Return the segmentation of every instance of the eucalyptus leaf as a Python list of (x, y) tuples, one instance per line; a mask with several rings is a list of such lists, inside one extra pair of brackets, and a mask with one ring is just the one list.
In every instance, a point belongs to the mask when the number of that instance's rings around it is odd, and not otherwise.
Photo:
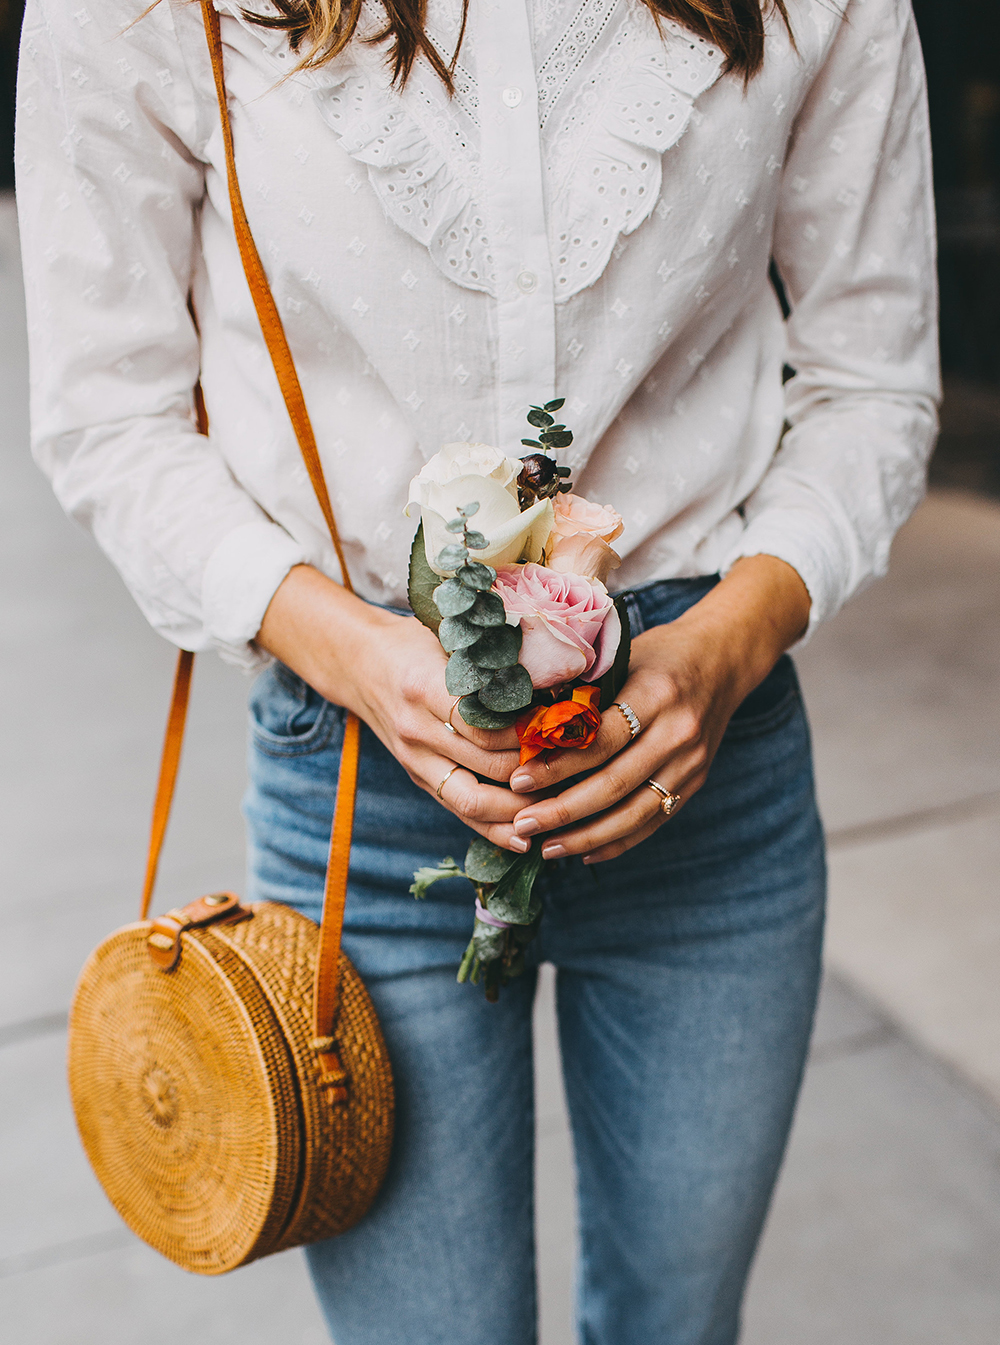
[(532, 923), (541, 912), (541, 899), (533, 893), (534, 883), (542, 865), (541, 844), (537, 840), (528, 853), (515, 859), (484, 903), (490, 914), (510, 924), (525, 925)]
[(521, 441), (522, 445), (538, 450), (542, 450), (543, 446), (539, 440), (523, 439)]
[(456, 576), (465, 586), (484, 591), (489, 591), (496, 579), (496, 570), (481, 562), (469, 561), (461, 567)]
[[(432, 594), (434, 603), (442, 617), (454, 617), (467, 613), (477, 604), (480, 594), (466, 586), (458, 579), (450, 579), (439, 585)], [(475, 624), (482, 624), (471, 613), (468, 619), (475, 621)]]
[(424, 542), (422, 521), (417, 530), (411, 550), (408, 583), (408, 599), (415, 616), (427, 627), (437, 633), (441, 620), (441, 615), (434, 600), (434, 592), (441, 582), (440, 577), (431, 568), (427, 561)]
[(490, 672), (474, 665), (470, 660), (466, 650), (459, 650), (451, 654), (445, 669), (445, 684), (450, 695), (463, 696), (478, 692), (490, 679)]
[(531, 678), (526, 669), (519, 662), (495, 671), (491, 679), (479, 692), (479, 700), (486, 709), (503, 713), (515, 712), (524, 709), (531, 704), (533, 693)]
[(528, 423), (535, 427), (541, 428), (551, 426), (554, 422), (553, 416), (543, 409), (536, 407), (532, 407), (527, 416)]
[(468, 548), (474, 550), (482, 550), (489, 546), (489, 540), (480, 532), (473, 530), (469, 530), (465, 536), (465, 543)]
[(465, 527), (465, 520), (462, 516), (451, 520), (445, 524), (446, 530), (452, 533), (461, 533)]
[(543, 433), (540, 437), (545, 445), (550, 448), (562, 448), (570, 446), (573, 441), (573, 435), (571, 431), (560, 431)]
[(477, 884), (497, 884), (518, 857), (514, 853), (502, 849), (478, 835), (470, 844), (465, 859), (465, 876)]
[(506, 615), (502, 600), (498, 594), (490, 592), (481, 592), (475, 597), (475, 602), (471, 609), (467, 609), (467, 620), (478, 626), (487, 627), (498, 626), (506, 624)]
[(447, 617), (442, 620), (438, 633), (438, 637), (445, 651), (449, 653), (462, 649), (467, 649), (481, 638), (483, 629), (473, 624), (460, 615), (455, 617)]
[(495, 669), (506, 668), (516, 663), (523, 637), (520, 627), (514, 627), (505, 625), (481, 629), (479, 637), (474, 645), (468, 651), (469, 659), (480, 669)]
[(450, 571), (457, 570), (468, 557), (468, 550), (464, 545), (452, 544), (442, 548), (435, 558), (435, 565), (442, 571)]
[(473, 727), (491, 730), (497, 730), (511, 727), (516, 719), (516, 713), (501, 713), (488, 709), (482, 704), (477, 694), (463, 696), (458, 705), (459, 713), (464, 721)]
[(474, 926), (473, 941), (478, 959), (483, 963), (492, 962), (501, 958), (505, 950), (506, 938), (506, 930), (498, 928), (480, 920), (476, 920)]
[(479, 501), (474, 501), (464, 506), (459, 508), (459, 513), (466, 519), (470, 518), (476, 514), (480, 507)]
[(565, 398), (557, 398), (544, 404), (544, 410), (548, 412), (556, 412), (560, 410), (565, 403)]

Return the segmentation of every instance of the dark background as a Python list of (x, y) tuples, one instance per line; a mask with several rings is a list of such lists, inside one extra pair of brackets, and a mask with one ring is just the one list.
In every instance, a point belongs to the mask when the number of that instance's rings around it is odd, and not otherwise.
[[(940, 242), (941, 336), (946, 392), (941, 440), (932, 465), (932, 481), (1000, 496), (1000, 0), (914, 0), (928, 71)], [(24, 0), (0, 0), (0, 189), (13, 187), (13, 114), (17, 40)]]

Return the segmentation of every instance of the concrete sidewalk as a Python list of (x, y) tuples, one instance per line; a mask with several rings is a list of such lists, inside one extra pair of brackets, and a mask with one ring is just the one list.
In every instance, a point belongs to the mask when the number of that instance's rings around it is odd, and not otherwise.
[[(995, 1345), (1000, 1338), (1000, 1005), (996, 989), (1000, 918), (995, 875), (1000, 797), (1000, 508), (966, 496), (937, 495), (920, 511), (897, 545), (893, 575), (818, 634), (799, 660), (814, 723), (822, 803), (833, 844), (829, 975), (790, 1151), (749, 1293), (744, 1345)], [(145, 624), (93, 543), (64, 519), (27, 456), (23, 324), (11, 206), (0, 197), (0, 647), (6, 731), (0, 778), (3, 937), (0, 1009), (0, 1339), (3, 1345), (222, 1345), (321, 1345), (325, 1338), (298, 1253), (275, 1257), (218, 1281), (186, 1277), (125, 1231), (89, 1173), (76, 1139), (63, 1081), (65, 1014), (78, 968), (99, 938), (135, 915), (145, 834), (173, 658)], [(164, 906), (193, 891), (241, 883), (244, 678), (210, 657), (198, 661), (190, 736), (158, 899)], [(573, 1245), (572, 1163), (558, 1076), (549, 975), (544, 977), (537, 1010), (539, 1244), (543, 1345), (569, 1345)]]

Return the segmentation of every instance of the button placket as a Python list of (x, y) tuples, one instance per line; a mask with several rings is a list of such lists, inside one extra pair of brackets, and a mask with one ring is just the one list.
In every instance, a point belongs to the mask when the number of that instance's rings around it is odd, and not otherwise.
[(476, 51), (490, 54), (479, 67), (480, 105), (483, 109), (481, 146), (482, 174), (488, 193), (492, 249), (496, 267), (498, 344), (497, 377), (499, 442), (506, 452), (515, 453), (527, 431), (524, 417), (529, 404), (555, 396), (555, 334), (554, 285), (546, 226), (543, 168), (534, 59), (526, 0), (483, 0), (475, 13)]

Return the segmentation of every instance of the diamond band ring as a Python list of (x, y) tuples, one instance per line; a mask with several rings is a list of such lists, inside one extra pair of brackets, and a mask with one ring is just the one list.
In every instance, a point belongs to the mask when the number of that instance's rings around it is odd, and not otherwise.
[(680, 796), (669, 791), (650, 778), (645, 782), (660, 798), (660, 807), (667, 817), (671, 816), (676, 809), (681, 800)]
[(635, 739), (641, 731), (641, 725), (637, 716), (634, 711), (628, 703), (621, 701), (615, 701), (612, 708), (616, 708), (622, 715), (625, 719), (629, 729), (631, 739)]

